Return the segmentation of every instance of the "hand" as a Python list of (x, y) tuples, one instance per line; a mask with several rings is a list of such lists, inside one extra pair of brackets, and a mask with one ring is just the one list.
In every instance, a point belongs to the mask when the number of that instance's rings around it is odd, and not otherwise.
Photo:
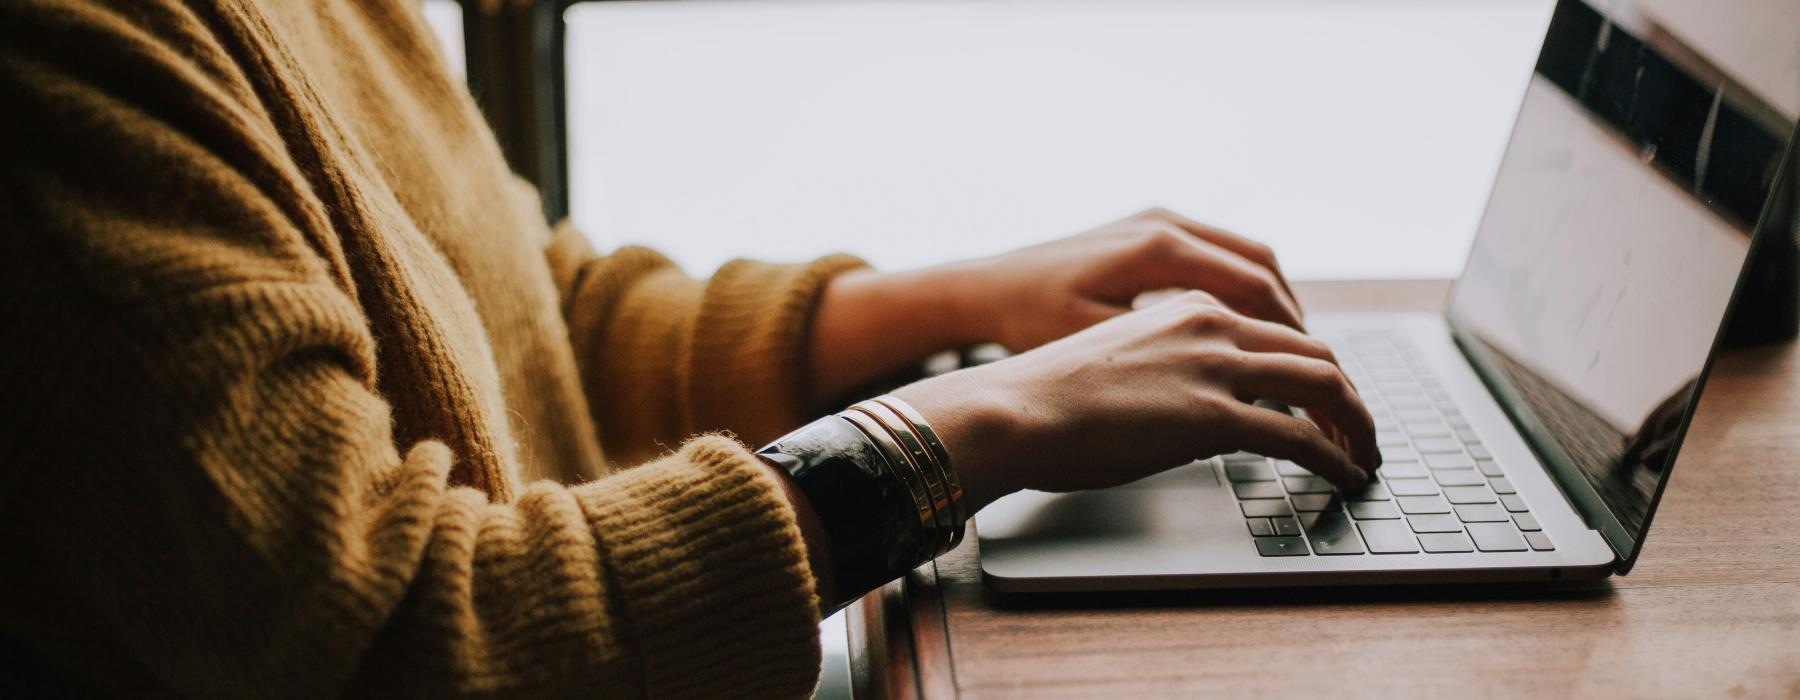
[(1090, 232), (987, 259), (945, 267), (965, 278), (947, 283), (964, 298), (957, 315), (965, 324), (974, 324), (961, 334), (999, 343), (1015, 352), (1028, 350), (1128, 311), (1141, 293), (1167, 289), (1205, 290), (1235, 311), (1246, 316), (1302, 329), (1302, 313), (1269, 247), (1161, 209), (1152, 209)]
[(985, 342), (998, 342), (1014, 352), (1025, 351), (1129, 311), (1140, 293), (1168, 289), (1196, 289), (1210, 293), (1241, 314), (1301, 329), (1301, 311), (1268, 247), (1155, 208), (1088, 233), (994, 257), (896, 273), (854, 272), (835, 278), (823, 292), (814, 319), (810, 349), (810, 400), (821, 409), (849, 390), (913, 364), (933, 352)]
[[(1114, 486), (1216, 454), (1242, 449), (1295, 462), (1347, 490), (1359, 489), (1379, 463), (1373, 421), (1327, 347), (1291, 327), (1238, 314), (1207, 293), (1190, 292), (1154, 306), (1115, 317), (1070, 336), (1006, 360), (918, 382), (894, 392), (922, 412), (945, 441), (975, 509), (1016, 489), (1063, 491)], [(1340, 428), (1327, 431), (1318, 423), (1250, 404), (1259, 398), (1286, 403)]]

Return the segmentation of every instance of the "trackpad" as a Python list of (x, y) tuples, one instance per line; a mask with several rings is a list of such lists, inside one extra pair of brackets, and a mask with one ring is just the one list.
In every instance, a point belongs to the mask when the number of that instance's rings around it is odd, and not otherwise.
[(1236, 509), (1228, 492), (1220, 488), (1216, 472), (1209, 463), (1197, 463), (1112, 489), (1058, 494), (1028, 491), (1009, 496), (984, 509), (979, 518), (979, 532), (983, 540), (1084, 542), (1111, 541), (1128, 542), (1148, 537), (1171, 536), (1189, 540), (1219, 523), (1219, 509)]

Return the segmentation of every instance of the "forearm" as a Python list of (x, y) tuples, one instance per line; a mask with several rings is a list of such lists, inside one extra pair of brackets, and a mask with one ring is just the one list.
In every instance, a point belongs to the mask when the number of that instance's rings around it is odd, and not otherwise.
[(797, 525), (802, 537), (807, 554), (807, 561), (813, 575), (816, 593), (822, 614), (829, 614), (836, 598), (836, 582), (833, 573), (833, 562), (830, 552), (829, 536), (810, 501), (799, 489), (785, 472), (764, 462), (761, 466), (779, 481), (782, 495), (794, 510)]
[(863, 269), (833, 278), (823, 293), (813, 323), (809, 353), (809, 401), (818, 408), (851, 390), (913, 365), (934, 353), (983, 341), (984, 333), (977, 315), (981, 302), (968, 288), (975, 273), (968, 262), (910, 271), (883, 274)]

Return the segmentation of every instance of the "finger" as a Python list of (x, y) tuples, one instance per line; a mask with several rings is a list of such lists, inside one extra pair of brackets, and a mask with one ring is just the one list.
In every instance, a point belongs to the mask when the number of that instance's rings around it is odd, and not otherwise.
[(1380, 460), (1372, 417), (1338, 367), (1320, 359), (1280, 353), (1250, 353), (1232, 376), (1233, 390), (1242, 401), (1269, 400), (1304, 409), (1310, 415), (1323, 417), (1328, 423), (1320, 427), (1329, 438), (1334, 430), (1348, 443), (1344, 446), (1349, 456), (1367, 472), (1379, 467)]
[(1271, 248), (1263, 244), (1222, 229), (1203, 224), (1169, 210), (1154, 210), (1162, 219), (1176, 225), (1189, 234), (1229, 250), (1267, 269), (1273, 273), (1286, 293), (1293, 297), (1292, 291)]
[[(1241, 349), (1250, 353), (1287, 353), (1332, 363), (1340, 373), (1344, 369), (1337, 362), (1337, 354), (1321, 340), (1281, 324), (1272, 324), (1266, 320), (1245, 319), (1233, 327), (1233, 342)], [(1348, 450), (1352, 444), (1339, 428), (1348, 428), (1356, 423), (1341, 426), (1327, 416), (1309, 416), (1318, 417), (1321, 428), (1325, 428), (1325, 433), (1343, 445)], [(1363, 396), (1346, 377), (1345, 382), (1354, 396), (1358, 407), (1368, 413), (1368, 407), (1363, 406)]]
[[(1252, 319), (1244, 319), (1233, 327), (1233, 340), (1240, 349), (1251, 352), (1264, 353), (1283, 353), (1316, 359), (1330, 363), (1335, 366), (1339, 364), (1334, 352), (1322, 341), (1283, 325)], [(1307, 417), (1315, 419), (1330, 437), (1349, 451), (1353, 446), (1348, 434), (1337, 423), (1325, 415), (1309, 411)], [(1360, 392), (1355, 395), (1360, 405)], [(1352, 384), (1351, 391), (1356, 392)]]
[(1148, 261), (1142, 282), (1146, 288), (1178, 287), (1207, 290), (1240, 314), (1302, 329), (1298, 306), (1282, 288), (1278, 279), (1269, 271), (1226, 249), (1203, 240), (1173, 234), (1160, 239), (1161, 243), (1146, 250)]
[(1326, 479), (1345, 491), (1357, 491), (1367, 484), (1370, 474), (1352, 462), (1344, 451), (1334, 444), (1311, 422), (1282, 413), (1240, 403), (1226, 418), (1226, 428), (1235, 431), (1238, 449), (1293, 462)]
[(1312, 358), (1328, 362), (1335, 366), (1340, 364), (1333, 350), (1321, 340), (1288, 326), (1256, 319), (1246, 319), (1233, 328), (1233, 341), (1239, 348), (1249, 352), (1268, 353), (1283, 353)]
[(1250, 315), (1304, 330), (1303, 315), (1297, 300), (1278, 273), (1247, 259), (1225, 247), (1200, 239), (1191, 239), (1197, 248), (1216, 254), (1225, 267), (1225, 274), (1236, 283), (1225, 290), (1238, 292), (1221, 296), (1232, 303), (1245, 303), (1262, 311)]

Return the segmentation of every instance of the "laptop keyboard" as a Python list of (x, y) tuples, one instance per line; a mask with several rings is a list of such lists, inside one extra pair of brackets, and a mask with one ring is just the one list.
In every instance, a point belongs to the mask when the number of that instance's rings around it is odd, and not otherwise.
[(1404, 338), (1378, 329), (1322, 337), (1333, 349), (1373, 415), (1384, 463), (1363, 491), (1346, 495), (1296, 464), (1244, 452), (1223, 456), (1224, 472), (1237, 499), (1256, 550), (1263, 556), (1287, 556), (1545, 551), (1555, 548), (1496, 461), (1417, 353)]

